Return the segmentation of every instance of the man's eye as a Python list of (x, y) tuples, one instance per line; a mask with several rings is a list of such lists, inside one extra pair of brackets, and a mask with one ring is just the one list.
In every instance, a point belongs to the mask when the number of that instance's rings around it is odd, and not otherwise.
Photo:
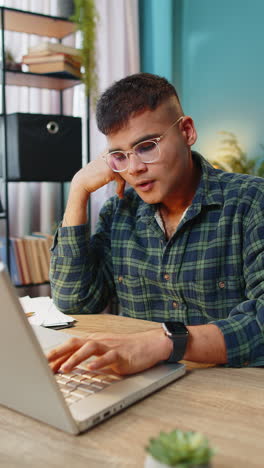
[(123, 161), (127, 158), (126, 157), (125, 154), (120, 152), (121, 153), (115, 152), (117, 153), (111, 153), (111, 157), (116, 161), (118, 162)]
[(137, 153), (142, 154), (146, 153), (147, 152), (153, 151), (156, 147), (156, 146), (155, 142), (151, 141), (147, 141), (140, 143), (135, 149)]

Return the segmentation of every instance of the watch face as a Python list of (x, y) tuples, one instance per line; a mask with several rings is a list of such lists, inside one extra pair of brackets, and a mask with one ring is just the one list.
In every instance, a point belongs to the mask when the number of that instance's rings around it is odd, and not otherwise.
[(164, 323), (168, 331), (172, 334), (181, 334), (185, 335), (188, 334), (188, 330), (185, 325), (181, 322), (177, 321), (173, 322), (174, 321), (166, 321)]

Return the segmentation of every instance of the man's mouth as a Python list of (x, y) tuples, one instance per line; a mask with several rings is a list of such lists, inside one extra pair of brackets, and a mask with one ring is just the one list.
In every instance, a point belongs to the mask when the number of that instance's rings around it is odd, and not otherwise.
[(152, 189), (155, 181), (153, 180), (145, 180), (147, 181), (143, 181), (137, 184), (136, 183), (136, 188), (141, 190), (142, 191), (148, 191)]

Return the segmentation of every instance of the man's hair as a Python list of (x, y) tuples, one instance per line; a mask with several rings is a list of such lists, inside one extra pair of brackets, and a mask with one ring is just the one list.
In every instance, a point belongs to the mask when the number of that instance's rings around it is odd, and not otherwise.
[(127, 123), (130, 117), (140, 113), (146, 110), (154, 110), (163, 102), (173, 96), (175, 96), (179, 104), (179, 99), (176, 91), (173, 85), (168, 82), (165, 78), (155, 75), (147, 73), (138, 73), (126, 77), (116, 82), (103, 93), (99, 99), (97, 104), (96, 115), (98, 129), (104, 134), (107, 135), (113, 132), (114, 133), (124, 127)]

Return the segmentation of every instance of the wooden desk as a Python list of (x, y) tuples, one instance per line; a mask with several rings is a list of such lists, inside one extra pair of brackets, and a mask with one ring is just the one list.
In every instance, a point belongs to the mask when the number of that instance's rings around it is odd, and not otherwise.
[[(72, 436), (7, 409), (0, 406), (0, 466), (4, 468), (18, 467), (47, 468), (118, 468), (143, 467), (145, 455), (144, 449), (149, 438), (158, 434), (160, 430), (167, 431), (176, 428), (201, 431), (207, 435), (212, 445), (218, 448), (218, 453), (213, 459), (212, 468), (252, 468), (264, 466), (264, 447), (263, 443), (264, 425), (264, 400), (263, 396), (264, 378), (264, 370), (260, 368), (233, 369), (216, 367), (206, 368), (190, 364), (187, 375), (87, 432), (79, 436)], [(101, 315), (97, 316), (76, 316), (78, 322), (75, 328), (67, 329), (67, 333), (78, 334), (106, 330), (124, 333), (142, 330), (161, 325), (116, 316)]]

